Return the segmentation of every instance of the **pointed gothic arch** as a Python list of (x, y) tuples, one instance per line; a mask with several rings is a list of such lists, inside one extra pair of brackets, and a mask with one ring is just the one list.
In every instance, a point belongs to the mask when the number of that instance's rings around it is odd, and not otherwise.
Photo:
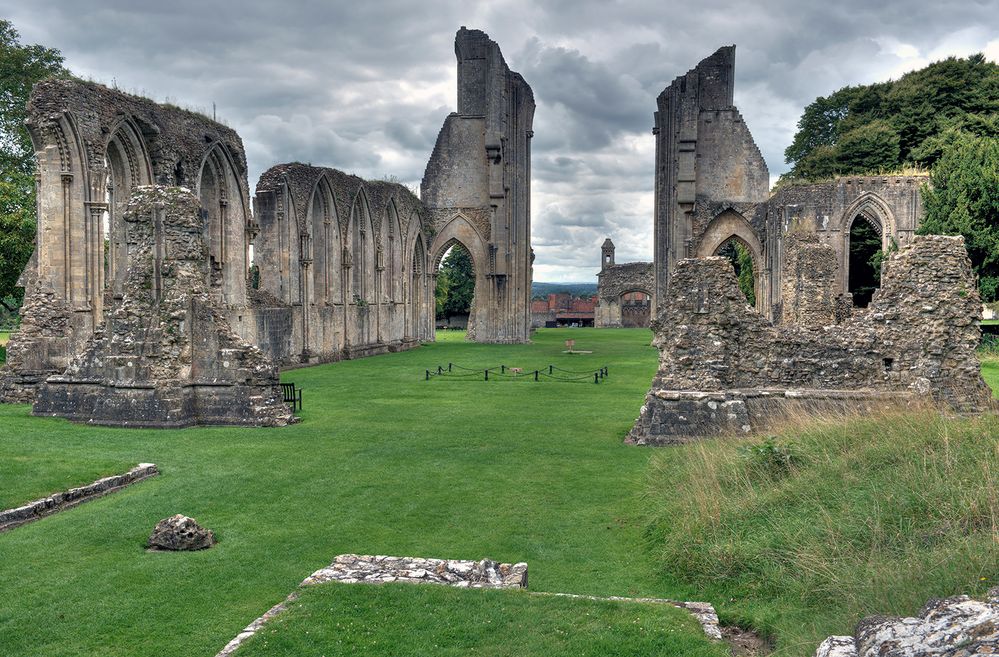
[(752, 259), (755, 300), (755, 308), (762, 312), (764, 305), (765, 286), (764, 269), (764, 254), (763, 247), (755, 231), (745, 217), (730, 207), (716, 216), (708, 225), (704, 232), (695, 256), (701, 258), (716, 255), (730, 242), (735, 240), (747, 249)]
[(195, 184), (195, 193), (202, 203), (203, 233), (206, 241), (213, 278), (221, 288), (222, 299), (227, 303), (235, 305), (242, 303), (245, 298), (246, 277), (248, 272), (249, 248), (245, 233), (246, 229), (247, 205), (232, 156), (222, 142), (216, 141), (209, 146), (201, 160)]

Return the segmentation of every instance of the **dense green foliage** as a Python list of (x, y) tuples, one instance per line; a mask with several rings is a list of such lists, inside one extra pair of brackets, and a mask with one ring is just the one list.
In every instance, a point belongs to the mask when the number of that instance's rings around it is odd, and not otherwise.
[(999, 138), (976, 137), (964, 134), (956, 137), (954, 142), (948, 146), (932, 171), (930, 184), (922, 189), (925, 213), (919, 232), (926, 234), (963, 234), (979, 283), (983, 302), (991, 302), (999, 299)]
[(638, 656), (728, 657), (725, 647), (707, 642), (690, 614), (669, 606), (531, 596), (525, 592), (451, 589), (441, 587), (404, 585), (356, 586), (335, 584), (307, 589), (288, 611), (240, 649), (238, 657), (297, 657), (316, 654), (330, 657), (372, 654), (396, 657), (465, 657), (472, 654), (493, 657), (626, 657)]
[(849, 633), (861, 616), (872, 614), (913, 615), (930, 597), (982, 593), (999, 578), (999, 531), (994, 520), (999, 516), (999, 420), (992, 416), (954, 421), (932, 412), (811, 422), (787, 429), (771, 440), (748, 439), (706, 442), (692, 448), (656, 454), (649, 484), (649, 498), (657, 507), (657, 517), (649, 531), (663, 573), (698, 587), (703, 598), (728, 600), (722, 616), (748, 622), (777, 639), (777, 655), (810, 655), (824, 636)]
[(840, 174), (852, 174), (896, 170), (905, 165), (932, 167), (959, 132), (982, 137), (999, 136), (999, 66), (978, 54), (965, 59), (951, 57), (888, 82), (844, 87), (825, 97), (820, 97), (805, 108), (792, 144), (785, 150), (785, 159), (792, 167), (786, 177), (794, 179), (818, 179)]
[(755, 288), (755, 281), (752, 256), (750, 251), (743, 243), (733, 239), (728, 242), (718, 251), (718, 255), (729, 258), (733, 265), (740, 289), (750, 305), (755, 305), (756, 301)]
[(436, 296), (436, 318), (441, 319), (456, 315), (469, 313), (474, 295), (475, 282), (474, 265), (470, 254), (462, 245), (455, 245), (445, 257), (441, 264), (437, 279)]
[(33, 85), (40, 80), (50, 77), (67, 74), (62, 64), (63, 58), (59, 51), (38, 45), (22, 45), (17, 31), (9, 21), (0, 19), (0, 303), (9, 310), (20, 306), (22, 292), (15, 284), (32, 252), (35, 230), (34, 151), (24, 122), (27, 117), (26, 105)]

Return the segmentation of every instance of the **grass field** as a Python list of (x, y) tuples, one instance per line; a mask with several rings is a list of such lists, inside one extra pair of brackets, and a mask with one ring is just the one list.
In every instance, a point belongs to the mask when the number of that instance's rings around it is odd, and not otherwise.
[(981, 369), (983, 377), (993, 391), (993, 396), (999, 398), (999, 354), (994, 351), (985, 352), (980, 350), (979, 355), (981, 362)]
[[(745, 440), (711, 441), (662, 451), (627, 447), (620, 442), (636, 416), (657, 364), (647, 330), (540, 330), (531, 345), (504, 346), (467, 344), (458, 333), (439, 334), (439, 342), (408, 352), (291, 371), (283, 377), (306, 389), (302, 423), (282, 429), (203, 428), (171, 431), (106, 429), (31, 417), (27, 406), (0, 406), (0, 507), (6, 507), (146, 461), (158, 463), (163, 475), (94, 502), (0, 535), (0, 655), (209, 656), (336, 554), (349, 552), (529, 562), (531, 591), (710, 600), (725, 620), (757, 627), (776, 641), (778, 655), (808, 656), (827, 633), (850, 633), (859, 613), (914, 613), (929, 596), (981, 591), (999, 576), (997, 420), (944, 421), (932, 416), (872, 418), (792, 427), (768, 447), (747, 452)], [(371, 588), (333, 585), (309, 590), (240, 655), (720, 655), (685, 614), (659, 607), (534, 597), (520, 592), (457, 591), (400, 585)], [(450, 362), (473, 368), (503, 364), (531, 369), (554, 365), (583, 372), (608, 364), (610, 374), (601, 384), (492, 380), (424, 379), (424, 371)], [(156, 521), (175, 512), (190, 515), (215, 531), (221, 542), (211, 550), (195, 553), (146, 553), (143, 544)], [(562, 355), (564, 338), (593, 355)], [(787, 450), (789, 469), (772, 470)]]
[[(464, 343), (457, 334), (413, 351), (288, 372), (286, 378), (305, 388), (304, 422), (281, 430), (205, 428), (171, 431), (106, 429), (31, 417), (27, 406), (0, 406), (0, 497), (9, 505), (145, 461), (158, 463), (163, 475), (116, 494), (0, 535), (0, 562), (20, 566), (0, 568), (0, 655), (212, 655), (254, 618), (287, 595), (306, 576), (341, 553), (352, 552), (529, 562), (531, 589), (605, 595), (666, 595), (643, 549), (642, 481), (651, 452), (622, 445), (657, 365), (649, 331), (539, 331), (532, 345), (494, 346)], [(472, 368), (504, 364), (532, 369), (553, 363), (579, 371), (608, 364), (610, 376), (602, 383), (423, 380), (424, 369), (452, 361)], [(145, 553), (142, 545), (157, 520), (177, 512), (190, 515), (218, 533), (220, 544), (207, 552), (184, 554)], [(566, 336), (593, 355), (562, 355)], [(401, 600), (421, 594), (409, 590), (392, 591)], [(536, 610), (561, 602), (531, 602)], [(376, 615), (357, 620), (377, 624)]]

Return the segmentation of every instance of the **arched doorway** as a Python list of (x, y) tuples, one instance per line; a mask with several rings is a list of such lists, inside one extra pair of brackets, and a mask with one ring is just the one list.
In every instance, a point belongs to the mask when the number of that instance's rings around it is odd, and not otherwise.
[(470, 251), (460, 241), (452, 240), (440, 256), (437, 266), (435, 294), (435, 319), (437, 328), (471, 331), (474, 326), (474, 307), (476, 279), (475, 272), (475, 264)]
[(621, 313), (621, 326), (627, 328), (648, 328), (650, 324), (652, 300), (652, 296), (648, 291), (635, 289), (623, 292), (619, 298)]
[(852, 220), (849, 231), (848, 264), (848, 292), (852, 295), (854, 306), (864, 308), (870, 304), (874, 291), (880, 287), (880, 263), (883, 239), (881, 233), (881, 226), (865, 214), (859, 214)]
[(738, 237), (732, 236), (720, 245), (715, 254), (729, 259), (732, 264), (740, 289), (746, 297), (747, 302), (755, 307), (757, 302), (757, 273), (752, 253), (749, 247)]

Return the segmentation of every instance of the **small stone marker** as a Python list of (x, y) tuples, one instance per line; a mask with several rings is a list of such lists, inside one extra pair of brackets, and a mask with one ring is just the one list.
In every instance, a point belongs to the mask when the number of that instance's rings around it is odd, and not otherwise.
[(212, 531), (202, 527), (192, 518), (179, 514), (161, 520), (154, 529), (148, 541), (148, 548), (155, 550), (186, 551), (205, 549), (214, 545), (216, 541)]

